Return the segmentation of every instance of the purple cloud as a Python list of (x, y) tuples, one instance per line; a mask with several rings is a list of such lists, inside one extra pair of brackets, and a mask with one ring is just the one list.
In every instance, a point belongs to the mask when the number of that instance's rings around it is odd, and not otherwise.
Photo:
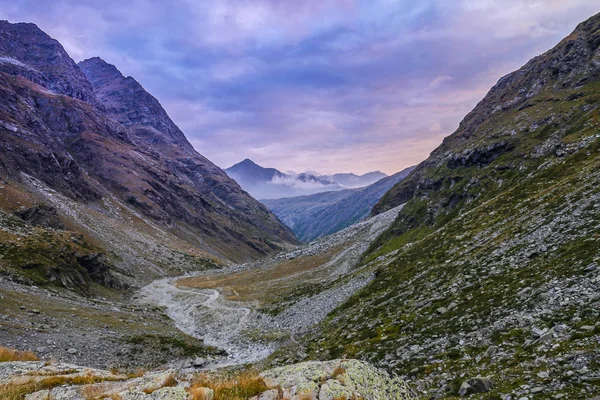
[(555, 44), (580, 22), (600, 10), (594, 0), (548, 0), (526, 1), (460, 0), (451, 2), (443, 0), (318, 1), (286, 2), (271, 0), (238, 1), (224, 0), (131, 1), (25, 0), (0, 0), (0, 19), (34, 22), (62, 43), (75, 61), (98, 55), (141, 82), (158, 99), (200, 152), (224, 168), (245, 158), (283, 170), (361, 173), (377, 169), (392, 173), (421, 160), (458, 126), (460, 120), (499, 78)]

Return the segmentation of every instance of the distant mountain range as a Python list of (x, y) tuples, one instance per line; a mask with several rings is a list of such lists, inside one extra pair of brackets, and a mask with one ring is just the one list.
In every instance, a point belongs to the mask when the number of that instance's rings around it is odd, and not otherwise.
[(276, 199), (300, 196), (329, 191), (336, 191), (367, 186), (388, 175), (378, 171), (372, 172), (362, 175), (358, 175), (351, 173), (343, 173), (331, 175), (319, 175), (308, 173), (284, 173), (276, 169), (262, 167), (248, 158), (224, 170), (232, 178), (245, 190), (257, 199)]
[(387, 177), (388, 175), (380, 171), (374, 171), (362, 175), (358, 175), (351, 173), (340, 173), (329, 176), (320, 176), (321, 179), (326, 179), (332, 182), (337, 183), (347, 188), (355, 188), (364, 187), (372, 184), (378, 181), (383, 178)]
[[(398, 173), (388, 176), (380, 172), (371, 173), (370, 175), (381, 174), (386, 177), (366, 187), (319, 193), (303, 196), (270, 200), (260, 200), (266, 205), (278, 216), (280, 220), (292, 229), (298, 238), (307, 242), (341, 230), (363, 219), (370, 213), (372, 208), (389, 189), (408, 175), (415, 167), (409, 167)], [(338, 174), (342, 175), (354, 175), (352, 174)]]

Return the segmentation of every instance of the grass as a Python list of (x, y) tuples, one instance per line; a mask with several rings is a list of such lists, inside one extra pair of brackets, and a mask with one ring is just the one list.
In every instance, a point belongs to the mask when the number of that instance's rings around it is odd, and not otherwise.
[[(192, 381), (192, 386), (188, 389), (192, 400), (245, 400), (253, 396), (256, 396), (269, 389), (263, 380), (256, 371), (248, 370), (229, 376), (211, 376), (204, 374), (200, 375)], [(214, 392), (214, 397), (209, 397), (209, 391), (206, 389), (210, 389)]]
[(167, 377), (163, 382), (162, 384), (157, 387), (153, 388), (149, 388), (144, 390), (144, 393), (149, 394), (151, 394), (157, 390), (167, 387), (173, 387), (177, 386), (178, 382), (174, 374), (171, 374), (167, 376)]
[(22, 400), (29, 394), (44, 390), (49, 390), (56, 387), (64, 385), (89, 385), (105, 381), (109, 381), (122, 380), (122, 379), (95, 376), (91, 374), (80, 376), (65, 376), (63, 375), (47, 377), (40, 380), (36, 380), (32, 377), (30, 381), (23, 383), (11, 383), (3, 385), (0, 385), (0, 399), (5, 400)]
[(8, 348), (4, 347), (0, 347), (0, 362), (23, 361), (39, 361), (39, 359), (33, 352), (27, 351), (21, 351)]
[(272, 268), (264, 269), (252, 269), (235, 273), (225, 274), (214, 274), (182, 279), (177, 282), (178, 286), (204, 289), (209, 288), (219, 288), (228, 300), (245, 301), (258, 300), (264, 302), (276, 302), (283, 293), (286, 297), (290, 291), (308, 281), (314, 280), (319, 281), (322, 274), (320, 268), (348, 246), (345, 244), (334, 247), (325, 253), (312, 256), (299, 257), (279, 263)]

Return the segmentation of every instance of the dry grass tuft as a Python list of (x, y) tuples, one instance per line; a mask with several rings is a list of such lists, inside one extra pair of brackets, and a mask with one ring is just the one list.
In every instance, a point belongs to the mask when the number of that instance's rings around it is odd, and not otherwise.
[(343, 384), (345, 383), (344, 380), (344, 375), (346, 372), (346, 370), (340, 365), (338, 365), (334, 370), (332, 376), (333, 379), (337, 379), (339, 381)]
[(245, 371), (233, 376), (225, 377), (217, 377), (204, 374), (199, 375), (193, 382), (189, 390), (192, 400), (209, 400), (208, 389), (212, 389), (214, 392), (213, 400), (244, 400), (261, 393), (269, 389), (262, 378), (258, 376), (258, 373), (254, 371)]
[(24, 399), (26, 395), (42, 390), (47, 390), (64, 385), (89, 385), (105, 381), (112, 381), (120, 379), (100, 377), (90, 374), (87, 375), (73, 376), (58, 375), (45, 378), (40, 380), (35, 380), (33, 377), (29, 382), (18, 384), (12, 384), (0, 385), (0, 399), (5, 400), (20, 400)]
[(145, 389), (142, 391), (147, 394), (150, 394), (159, 389), (167, 387), (172, 387), (177, 386), (178, 382), (174, 374), (170, 374), (163, 382), (162, 384), (161, 384), (157, 387)]
[(0, 346), (0, 362), (21, 361), (39, 361), (39, 359), (33, 352), (25, 351), (20, 351)]
[(118, 394), (106, 395), (106, 388), (101, 386), (96, 386), (90, 385), (82, 388), (81, 393), (86, 400), (103, 400), (107, 399), (114, 400), (123, 400), (122, 396)]
[(144, 369), (140, 368), (139, 368), (134, 371), (127, 374), (127, 377), (130, 379), (142, 377), (146, 372)]

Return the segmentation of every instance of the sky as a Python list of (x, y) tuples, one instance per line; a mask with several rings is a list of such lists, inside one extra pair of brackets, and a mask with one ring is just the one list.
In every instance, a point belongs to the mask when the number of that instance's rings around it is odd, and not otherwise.
[(322, 173), (382, 171), (391, 174), (425, 159), (438, 144), (456, 129), (460, 121), (500, 78), (555, 45), (582, 21), (600, 11), (598, 0), (300, 0), (130, 0), (0, 0), (0, 18), (15, 22), (33, 22), (60, 42), (76, 62), (97, 55), (140, 82), (160, 102), (197, 150), (224, 169), (247, 157), (264, 166), (299, 172), (310, 170)]

